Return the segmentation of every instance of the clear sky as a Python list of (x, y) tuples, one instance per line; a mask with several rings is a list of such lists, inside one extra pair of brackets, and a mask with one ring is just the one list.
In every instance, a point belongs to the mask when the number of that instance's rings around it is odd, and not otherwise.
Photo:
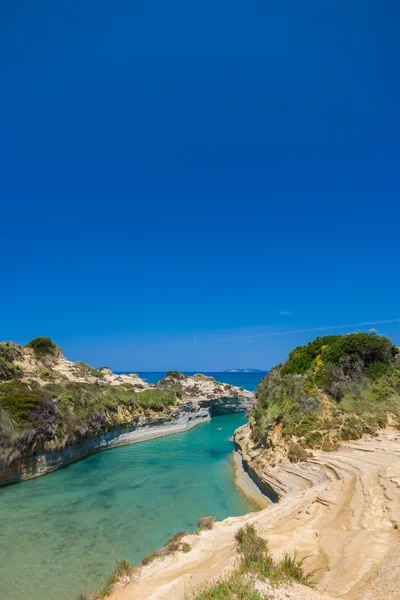
[[(0, 126), (1, 260), (0, 338), (24, 343), (36, 335), (50, 335), (69, 358), (123, 370), (266, 368), (284, 359), (290, 349), (313, 338), (318, 332), (283, 333), (332, 325), (349, 325), (344, 332), (369, 328), (356, 323), (400, 319), (400, 110), (400, 73), (399, 2), (382, 0), (187, 1), (135, 0), (2, 0), (0, 7)], [(375, 326), (400, 344), (399, 321)], [(260, 333), (283, 334), (254, 337)]]

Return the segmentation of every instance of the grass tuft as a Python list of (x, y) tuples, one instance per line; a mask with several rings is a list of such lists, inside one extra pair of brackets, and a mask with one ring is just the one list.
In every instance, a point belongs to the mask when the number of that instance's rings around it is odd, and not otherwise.
[(285, 553), (283, 558), (279, 565), (282, 572), (289, 580), (293, 580), (303, 585), (311, 587), (314, 585), (312, 578), (315, 572), (306, 572), (304, 568), (304, 559), (298, 559), (296, 554), (293, 556), (287, 553)]
[(304, 567), (304, 559), (300, 559), (285, 552), (284, 558), (279, 562), (274, 561), (268, 549), (267, 542), (258, 536), (254, 525), (247, 523), (235, 532), (235, 539), (240, 558), (240, 562), (237, 569), (226, 578), (205, 589), (196, 596), (196, 600), (267, 600), (255, 587), (255, 583), (258, 579), (262, 581), (268, 579), (271, 585), (276, 586), (286, 582), (295, 581), (303, 585), (312, 587), (313, 583), (311, 579), (314, 573), (307, 573)]
[(90, 595), (85, 592), (81, 592), (76, 596), (76, 600), (101, 600), (110, 595), (115, 584), (123, 577), (130, 577), (136, 569), (127, 560), (123, 559), (124, 560), (117, 561), (114, 569), (103, 581), (97, 591)]
[(199, 533), (204, 530), (212, 530), (214, 526), (215, 521), (215, 517), (203, 517), (198, 520), (196, 533)]

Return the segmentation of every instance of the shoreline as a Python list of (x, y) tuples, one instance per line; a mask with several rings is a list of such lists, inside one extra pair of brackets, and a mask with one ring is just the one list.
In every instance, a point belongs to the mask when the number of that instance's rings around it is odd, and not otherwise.
[(106, 434), (87, 439), (59, 450), (46, 452), (17, 461), (18, 468), (13, 464), (0, 470), (0, 487), (19, 483), (42, 476), (68, 466), (91, 455), (118, 447), (140, 443), (167, 436), (185, 432), (202, 423), (209, 422), (213, 417), (205, 415), (183, 421), (177, 420), (164, 425), (145, 425), (120, 433), (120, 429), (116, 429)]
[[(68, 361), (50, 338), (39, 338), (32, 341), (46, 344), (47, 351), (43, 356), (35, 354), (33, 346), (24, 347), (11, 343), (6, 344), (9, 360), (7, 368), (15, 375), (17, 388), (4, 388), (11, 394), (6, 412), (7, 418), (17, 410), (20, 397), (35, 395), (40, 400), (38, 404), (46, 419), (45, 433), (41, 432), (38, 421), (28, 415), (23, 430), (27, 440), (22, 447), (18, 442), (20, 433), (12, 424), (13, 435), (6, 434), (6, 443), (1, 453), (0, 464), (0, 486), (23, 481), (41, 476), (102, 450), (149, 440), (185, 431), (215, 416), (245, 412), (253, 407), (255, 399), (254, 392), (218, 382), (211, 377), (200, 374), (186, 376), (176, 371), (168, 371), (165, 378), (154, 385), (148, 384), (135, 374), (116, 375), (107, 366), (99, 370), (79, 362)], [(81, 385), (85, 391), (85, 400), (79, 397)], [(48, 384), (58, 385), (52, 393)], [(62, 421), (63, 411), (71, 417)]]
[[(234, 535), (238, 528), (247, 523), (255, 525), (258, 534), (266, 540), (273, 556), (279, 559), (284, 552), (295, 553), (301, 559), (305, 559), (305, 569), (315, 572), (316, 587), (315, 598), (358, 600), (371, 600), (375, 598), (400, 599), (400, 495), (400, 433), (396, 430), (387, 429), (380, 432), (377, 437), (348, 442), (337, 451), (331, 452), (316, 451), (309, 461), (294, 465), (288, 462), (273, 468), (273, 474), (258, 473), (261, 482), (265, 476), (276, 483), (281, 499), (257, 512), (229, 518), (215, 524), (213, 530), (185, 537), (193, 548), (187, 554), (177, 553), (138, 569), (129, 583), (123, 583), (115, 588), (110, 600), (184, 600), (201, 587), (231, 568), (235, 563)], [(237, 465), (238, 479), (247, 494), (255, 491)], [(252, 458), (244, 453), (251, 466)]]
[(253, 504), (258, 508), (255, 510), (261, 510), (270, 506), (275, 503), (265, 494), (261, 490), (253, 480), (244, 467), (242, 457), (239, 450), (235, 449), (232, 454), (232, 463), (234, 483), (242, 494)]

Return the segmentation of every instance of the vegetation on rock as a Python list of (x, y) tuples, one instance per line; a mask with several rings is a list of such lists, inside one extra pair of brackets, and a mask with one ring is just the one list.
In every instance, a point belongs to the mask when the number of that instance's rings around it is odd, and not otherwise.
[(18, 378), (22, 376), (22, 372), (20, 368), (12, 363), (8, 361), (4, 358), (0, 356), (0, 381), (7, 381)]
[(330, 450), (337, 448), (341, 441), (360, 438), (364, 433), (374, 434), (378, 428), (386, 426), (389, 422), (400, 428), (400, 372), (399, 351), (390, 340), (373, 332), (320, 337), (305, 346), (301, 346), (292, 351), (285, 363), (274, 368), (260, 383), (257, 389), (257, 405), (251, 416), (252, 437), (258, 443), (268, 447), (271, 443), (271, 434), (279, 431), (287, 445), (290, 459), (295, 461), (307, 459), (304, 448), (315, 448)]
[(64, 357), (60, 348), (49, 337), (38, 337), (27, 343), (25, 347), (9, 342), (0, 343), (0, 469), (7, 467), (15, 460), (36, 455), (42, 452), (56, 451), (90, 437), (96, 437), (116, 429), (132, 428), (139, 424), (162, 424), (169, 416), (177, 417), (178, 410), (169, 410), (184, 398), (196, 395), (215, 398), (215, 394), (222, 393), (223, 388), (214, 382), (212, 395), (187, 384), (190, 380), (177, 371), (170, 371), (167, 377), (156, 386), (150, 387), (137, 376), (129, 375), (119, 377), (105, 367), (101, 371), (81, 362), (71, 362)]
[(115, 584), (123, 578), (129, 578), (134, 573), (135, 569), (127, 560), (123, 559), (124, 560), (116, 561), (116, 565), (112, 572), (104, 579), (99, 589), (95, 593), (91, 594), (85, 592), (81, 592), (76, 596), (76, 600), (101, 600), (109, 596)]
[(233, 573), (205, 590), (197, 596), (195, 600), (266, 600), (271, 597), (269, 594), (258, 591), (255, 586), (255, 582), (267, 582), (274, 587), (284, 583), (295, 581), (307, 586), (313, 586), (312, 577), (313, 573), (307, 573), (304, 567), (304, 560), (300, 560), (295, 556), (285, 553), (282, 561), (274, 561), (268, 549), (267, 542), (258, 536), (254, 526), (248, 523), (236, 532), (235, 539), (240, 557), (239, 565)]
[(51, 338), (47, 337), (38, 337), (33, 339), (24, 346), (33, 350), (37, 359), (42, 358), (46, 356), (55, 356), (59, 350), (58, 346), (53, 342)]
[(138, 392), (119, 386), (114, 386), (101, 382), (94, 384), (76, 382), (64, 380), (59, 383), (49, 383), (41, 385), (34, 381), (30, 383), (15, 380), (0, 385), (0, 458), (3, 464), (9, 464), (13, 459), (34, 454), (43, 451), (56, 450), (86, 437), (100, 434), (111, 430), (118, 426), (128, 426), (135, 423), (142, 413), (151, 416), (151, 412), (159, 412), (175, 404), (178, 396), (174, 390), (164, 390), (152, 389)]
[(20, 378), (22, 374), (20, 367), (14, 364), (14, 360), (20, 356), (21, 352), (17, 345), (10, 342), (2, 342), (0, 345), (0, 381), (8, 381), (14, 379)]
[(203, 517), (198, 520), (197, 525), (197, 533), (199, 533), (204, 530), (209, 530), (213, 529), (215, 521), (215, 517)]
[(185, 375), (182, 373), (176, 370), (170, 370), (172, 371), (168, 371), (166, 377), (168, 378), (181, 379), (185, 379)]
[(12, 363), (15, 359), (19, 358), (21, 354), (21, 350), (17, 345), (11, 342), (0, 342), (0, 357), (10, 363)]

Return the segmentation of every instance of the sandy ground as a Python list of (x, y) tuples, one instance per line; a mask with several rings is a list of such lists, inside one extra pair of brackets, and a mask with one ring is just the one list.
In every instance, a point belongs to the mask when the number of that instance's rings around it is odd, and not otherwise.
[(350, 443), (337, 452), (327, 453), (315, 452), (313, 460), (302, 465), (275, 469), (274, 477), (281, 492), (281, 501), (255, 513), (217, 523), (212, 531), (203, 532), (198, 536), (186, 537), (193, 548), (188, 554), (176, 553), (140, 569), (129, 583), (116, 589), (111, 600), (186, 600), (203, 585), (233, 566), (235, 559), (234, 532), (245, 523), (254, 523), (259, 534), (268, 541), (271, 550), (278, 559), (284, 551), (297, 552), (300, 557), (308, 557), (305, 564), (309, 570), (318, 569), (314, 577), (317, 581), (316, 592), (300, 586), (290, 586), (276, 592), (275, 599), (320, 600), (330, 598), (345, 598), (351, 600), (389, 600), (400, 599), (400, 434), (396, 431), (386, 430), (378, 437)]

